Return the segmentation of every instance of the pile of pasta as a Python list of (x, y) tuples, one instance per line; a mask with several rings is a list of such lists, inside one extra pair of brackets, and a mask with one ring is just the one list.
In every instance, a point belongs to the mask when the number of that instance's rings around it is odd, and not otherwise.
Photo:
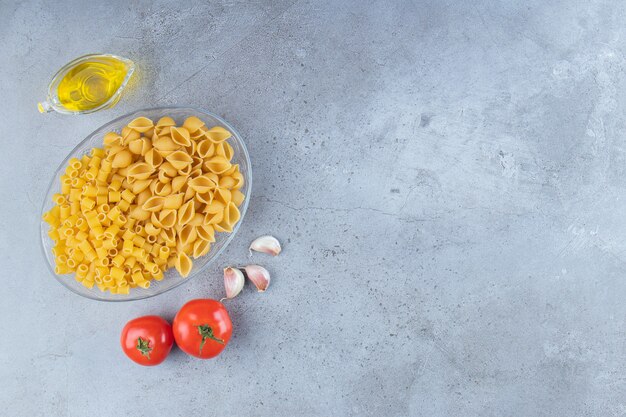
[(72, 158), (60, 179), (61, 192), (53, 196), (54, 206), (42, 217), (50, 226), (48, 234), (55, 244), (52, 250), (56, 261), (55, 274), (75, 273), (75, 279), (87, 287), (118, 294), (128, 294), (132, 287), (149, 288), (151, 280), (162, 280), (167, 269), (175, 267), (182, 277), (187, 277), (192, 268), (193, 260), (208, 253), (215, 238), (215, 232), (231, 232), (240, 218), (239, 208), (246, 196), (239, 190), (245, 182), (237, 164), (231, 164), (234, 150), (227, 140), (232, 134), (221, 126), (209, 128), (198, 117), (188, 117), (180, 127), (169, 117), (160, 118), (155, 125), (150, 118), (140, 117), (133, 120), (118, 133), (110, 132), (103, 137), (103, 148), (95, 148), (81, 159)]

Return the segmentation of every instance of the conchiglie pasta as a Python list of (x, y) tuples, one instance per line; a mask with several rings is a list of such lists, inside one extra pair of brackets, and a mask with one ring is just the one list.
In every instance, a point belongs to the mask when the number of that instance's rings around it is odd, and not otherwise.
[(154, 168), (145, 162), (137, 162), (128, 168), (127, 174), (128, 178), (132, 178), (136, 180), (144, 180), (150, 177), (150, 175), (154, 172)]
[(132, 153), (128, 150), (123, 150), (115, 154), (111, 162), (112, 168), (123, 168), (127, 167), (132, 164), (133, 158)]
[(172, 209), (164, 209), (166, 210), (162, 210), (159, 214), (159, 222), (164, 229), (168, 229), (172, 228), (176, 224), (177, 212), (176, 210)]
[(198, 240), (194, 242), (193, 247), (192, 256), (196, 259), (208, 253), (210, 249), (210, 242), (205, 240)]
[(146, 201), (152, 197), (152, 194), (149, 189), (144, 189), (141, 193), (137, 194), (136, 199), (135, 201), (137, 205), (143, 205)]
[(183, 175), (175, 177), (171, 180), (172, 193), (178, 193), (183, 187), (187, 185), (189, 179), (188, 176), (181, 176)]
[(152, 191), (155, 194), (162, 197), (170, 195), (172, 192), (172, 188), (171, 184), (158, 181), (155, 181), (151, 184), (154, 184)]
[(245, 198), (245, 196), (242, 192), (238, 190), (235, 190), (231, 192), (231, 201), (238, 206), (240, 206), (243, 202)]
[(152, 149), (152, 143), (150, 139), (144, 137), (131, 141), (128, 148), (133, 154), (140, 155), (145, 155), (148, 151)]
[(177, 170), (182, 170), (191, 165), (192, 159), (190, 155), (186, 152), (181, 150), (170, 153), (165, 159)]
[(198, 238), (210, 242), (215, 242), (214, 228), (210, 225), (202, 225), (196, 227), (196, 230)]
[(220, 126), (216, 126), (205, 132), (205, 136), (211, 141), (215, 143), (220, 143), (231, 137), (231, 133), (227, 130)]
[(207, 170), (213, 173), (217, 174), (221, 174), (228, 170), (231, 166), (230, 162), (224, 156), (216, 155), (205, 161), (204, 166)]
[(191, 145), (190, 134), (188, 130), (184, 127), (176, 127), (172, 126), (170, 130), (171, 137), (173, 142), (181, 146), (186, 147)]
[(210, 203), (205, 205), (203, 209), (203, 212), (212, 214), (221, 212), (224, 210), (225, 206), (223, 203), (215, 199)]
[(121, 136), (116, 132), (109, 132), (104, 135), (103, 140), (103, 145), (106, 147), (114, 145), (121, 145), (123, 140)]
[(187, 223), (193, 226), (201, 226), (203, 223), (204, 214), (196, 212), (194, 215), (194, 217)]
[(223, 210), (215, 213), (207, 213), (205, 214), (204, 223), (206, 225), (215, 225), (219, 223), (223, 220), (224, 212)]
[(138, 132), (145, 132), (152, 128), (154, 125), (152, 120), (148, 118), (144, 117), (138, 117), (130, 122), (128, 125), (129, 128), (134, 130)]
[(184, 194), (182, 193), (179, 193), (175, 194), (171, 194), (168, 196), (164, 197), (164, 201), (163, 208), (166, 209), (174, 209), (176, 210), (182, 206)]
[(237, 182), (232, 176), (225, 176), (221, 177), (218, 184), (220, 188), (228, 189), (232, 189)]
[(198, 143), (196, 147), (196, 152), (199, 157), (204, 158), (202, 159), (212, 157), (215, 153), (215, 144), (209, 140), (207, 139)]
[(235, 183), (230, 188), (237, 190), (241, 188), (244, 184), (244, 180), (243, 173), (242, 175), (239, 171), (235, 171), (237, 172), (232, 173), (231, 179), (232, 177), (235, 181)]
[(159, 151), (162, 156), (165, 156), (181, 147), (173, 141), (171, 137), (167, 136), (160, 136), (155, 140), (153, 142), (153, 147)]
[(168, 126), (174, 126), (176, 125), (175, 120), (170, 117), (166, 116), (161, 118), (157, 121), (156, 128), (162, 128)]
[(213, 200), (214, 194), (212, 191), (209, 191), (205, 193), (196, 193), (195, 197), (197, 201), (201, 204), (211, 204)]
[(196, 168), (193, 167), (193, 165), (190, 167), (192, 168), (190, 174), (189, 172), (189, 177), (194, 178), (201, 176), (202, 176), (203, 172), (202, 167), (200, 166)]
[(156, 150), (153, 148), (146, 152), (145, 156), (145, 160), (151, 167), (155, 169), (160, 165), (162, 164), (164, 160), (160, 153)]
[(161, 196), (153, 196), (147, 199), (147, 201), (143, 203), (142, 208), (144, 210), (151, 212), (160, 212), (163, 207), (165, 200), (165, 198)]
[(191, 116), (186, 119), (183, 124), (183, 128), (192, 133), (198, 131), (200, 128), (205, 126), (204, 122), (198, 118), (194, 116)]
[(138, 206), (134, 206), (131, 210), (129, 214), (130, 217), (137, 220), (142, 221), (144, 221), (150, 218), (150, 211), (143, 209), (143, 207)]
[(190, 225), (182, 226), (178, 233), (180, 244), (184, 247), (190, 244), (196, 240), (197, 236), (196, 227)]
[(223, 222), (227, 223), (232, 228), (240, 219), (240, 212), (237, 206), (232, 202), (230, 202), (227, 206), (224, 211), (224, 217)]
[(187, 277), (191, 271), (193, 263), (186, 253), (182, 252), (183, 253), (179, 253), (175, 261), (175, 268), (183, 278)]
[(178, 173), (177, 168), (176, 168), (168, 161), (163, 163), (162, 163), (159, 169), (160, 172), (164, 172), (168, 177), (172, 178), (178, 175)]
[(240, 215), (239, 211), (237, 207), (234, 203), (230, 202), (226, 207), (223, 212), (222, 220), (214, 226), (216, 230), (223, 232), (232, 232), (234, 225), (239, 221)]
[(223, 156), (226, 160), (230, 161), (234, 155), (234, 151), (231, 145), (226, 142), (221, 142), (215, 146), (215, 154), (218, 155)]
[(142, 193), (149, 187), (152, 182), (152, 180), (148, 179), (144, 180), (136, 180), (132, 183), (130, 188), (134, 195), (139, 195)]
[(178, 224), (182, 226), (188, 223), (194, 218), (195, 214), (194, 202), (191, 200), (181, 206), (178, 211)]
[(223, 223), (219, 223), (213, 225), (216, 231), (221, 233), (232, 232), (232, 228), (228, 225)]
[(161, 234), (160, 232), (159, 236), (165, 244), (166, 246), (171, 247), (175, 246), (176, 242), (176, 231), (172, 229), (168, 228), (169, 229), (162, 229)]
[(192, 166), (197, 164), (196, 160), (200, 160), (202, 159), (197, 156), (195, 156), (196, 154), (197, 143), (195, 140), (191, 140), (190, 145), (186, 147), (185, 146), (185, 151), (190, 155), (192, 155), (192, 159), (194, 159), (194, 162), (192, 162)]
[(109, 132), (104, 135), (102, 148), (94, 148), (81, 158), (72, 158), (60, 180), (60, 192), (53, 195), (53, 207), (42, 217), (50, 226), (48, 236), (54, 241), (55, 274), (74, 274), (75, 279), (87, 287), (118, 294), (128, 294), (135, 289), (149, 288), (152, 280), (161, 281), (169, 268), (175, 268), (182, 277), (188, 276), (193, 268), (192, 260), (208, 254), (217, 232), (231, 232), (241, 217), (238, 207), (244, 202), (245, 196), (240, 190), (244, 185), (244, 178), (236, 164), (230, 163), (236, 153), (228, 141), (232, 133), (220, 126), (208, 127), (198, 117), (189, 117), (179, 126), (171, 117), (163, 117), (156, 122), (146, 117), (137, 117), (119, 132)]
[(217, 183), (207, 175), (201, 175), (203, 176), (198, 176), (188, 181), (188, 186), (198, 193), (205, 193), (216, 188)]
[(162, 183), (169, 183), (172, 181), (172, 177), (171, 179), (164, 170), (159, 169), (157, 176), (157, 179)]
[(231, 200), (232, 198), (232, 194), (230, 190), (226, 188), (220, 188), (222, 187), (215, 189), (214, 194), (214, 200), (215, 200), (224, 204), (224, 205), (228, 204)]
[(184, 168), (178, 169), (178, 174), (188, 176), (190, 176), (192, 170), (191, 165), (192, 164), (188, 164), (183, 167)]
[(235, 172), (239, 172), (239, 165), (237, 164), (233, 164), (229, 169), (222, 174), (223, 175), (230, 176)]
[(191, 187), (187, 187), (184, 194), (183, 200), (186, 201), (187, 201), (195, 196), (196, 192)]

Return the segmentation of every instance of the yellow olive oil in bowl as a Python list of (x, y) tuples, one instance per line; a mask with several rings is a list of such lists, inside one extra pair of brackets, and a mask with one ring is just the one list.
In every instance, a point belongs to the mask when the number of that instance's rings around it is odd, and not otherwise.
[(71, 62), (58, 71), (50, 83), (47, 100), (38, 104), (38, 108), (41, 113), (52, 111), (69, 114), (84, 114), (111, 107), (117, 103), (135, 68), (134, 63), (128, 59), (112, 55), (86, 55)]

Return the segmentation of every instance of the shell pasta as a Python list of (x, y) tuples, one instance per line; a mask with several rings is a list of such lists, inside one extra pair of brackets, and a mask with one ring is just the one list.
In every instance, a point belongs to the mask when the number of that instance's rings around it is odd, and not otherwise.
[(88, 288), (94, 287), (116, 294), (129, 294), (131, 287), (149, 288), (153, 279), (160, 282), (169, 268), (175, 268), (182, 277), (188, 276), (193, 268), (193, 260), (210, 252), (216, 232), (230, 233), (240, 218), (239, 208), (246, 197), (240, 190), (244, 184), (244, 178), (237, 164), (231, 163), (235, 151), (228, 142), (232, 133), (220, 126), (208, 127), (198, 117), (188, 117), (180, 127), (168, 116), (155, 121), (139, 116), (120, 131), (104, 134), (103, 148), (94, 148), (80, 159), (71, 158), (60, 180), (60, 192), (52, 196), (54, 206), (42, 216), (49, 225), (48, 235), (54, 243), (52, 251), (56, 261), (55, 274), (74, 274), (75, 279)]

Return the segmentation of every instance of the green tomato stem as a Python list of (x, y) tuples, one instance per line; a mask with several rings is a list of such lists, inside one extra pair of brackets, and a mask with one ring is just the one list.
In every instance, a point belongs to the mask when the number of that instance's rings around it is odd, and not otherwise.
[(146, 357), (148, 359), (150, 359), (150, 352), (154, 349), (149, 346), (150, 342), (149, 340), (138, 337), (137, 342), (136, 349), (140, 351), (142, 355)]
[(195, 326), (198, 330), (199, 334), (202, 336), (202, 340), (200, 344), (199, 350), (200, 355), (207, 339), (213, 340), (223, 345), (224, 341), (218, 338), (214, 335), (213, 330), (210, 326), (206, 324)]

